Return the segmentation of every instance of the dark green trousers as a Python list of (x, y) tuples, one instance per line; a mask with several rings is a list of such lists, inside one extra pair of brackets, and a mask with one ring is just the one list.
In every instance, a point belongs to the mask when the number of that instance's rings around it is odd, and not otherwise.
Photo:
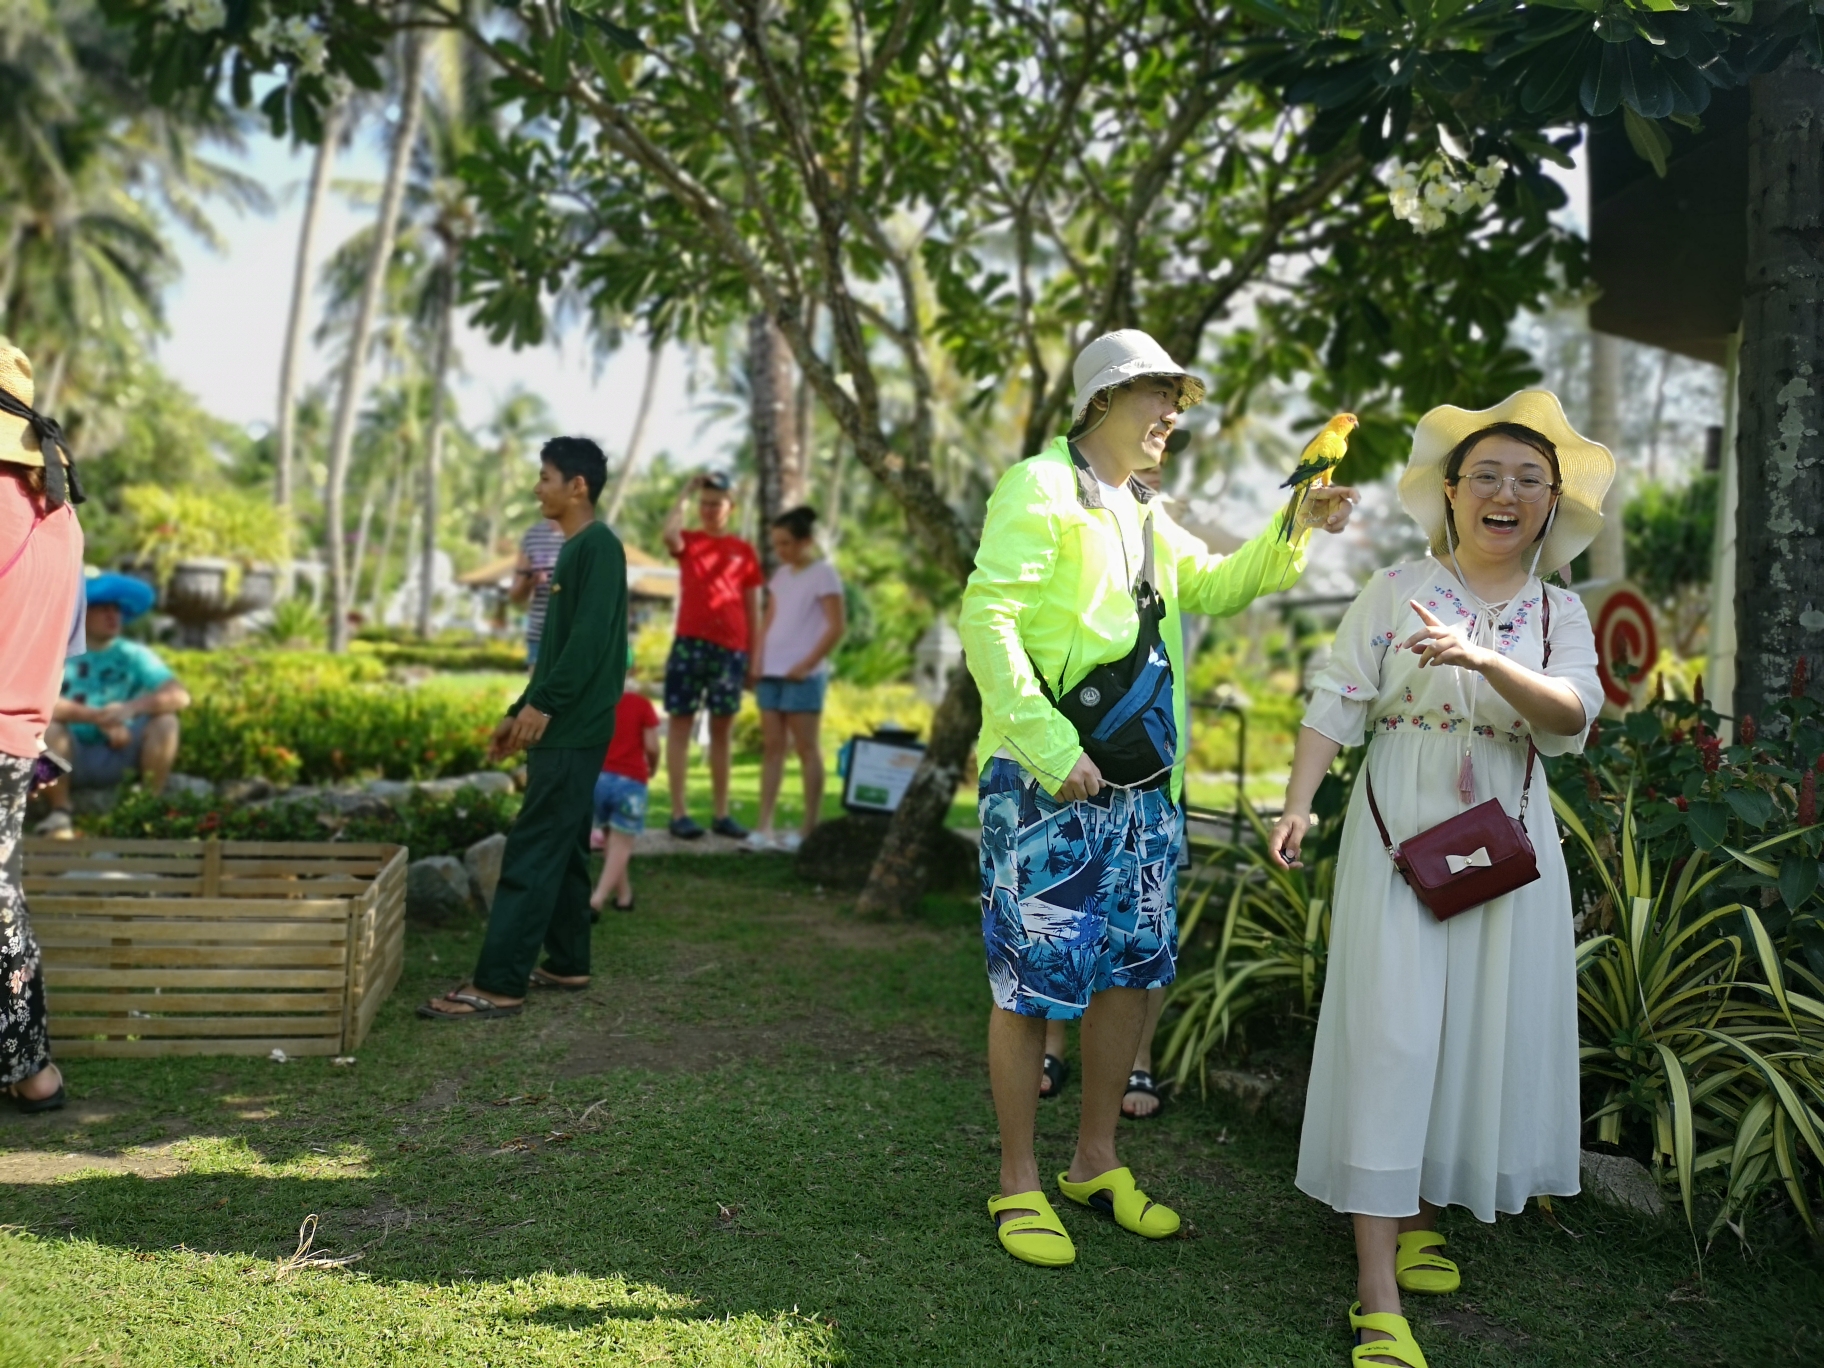
[(528, 781), (523, 805), (509, 833), (482, 951), (471, 980), (477, 988), (503, 996), (525, 996), (541, 945), (547, 953), (546, 967), (554, 974), (573, 976), (590, 974), (591, 922), (588, 838), (591, 827), (594, 786), (605, 756), (606, 745), (586, 748), (533, 749), (527, 755)]

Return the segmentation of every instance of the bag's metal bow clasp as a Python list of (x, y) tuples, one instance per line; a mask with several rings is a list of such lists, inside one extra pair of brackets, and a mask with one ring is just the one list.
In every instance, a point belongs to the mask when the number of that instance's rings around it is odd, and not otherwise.
[(1457, 875), (1472, 867), (1487, 868), (1492, 867), (1492, 860), (1486, 847), (1481, 847), (1469, 855), (1446, 855), (1446, 861), (1450, 875)]

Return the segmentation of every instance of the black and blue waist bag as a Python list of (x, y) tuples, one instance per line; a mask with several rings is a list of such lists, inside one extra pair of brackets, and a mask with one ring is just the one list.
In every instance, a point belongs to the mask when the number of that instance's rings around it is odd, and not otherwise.
[(1081, 744), (1106, 781), (1123, 786), (1162, 787), (1168, 784), (1177, 756), (1178, 733), (1173, 706), (1173, 672), (1160, 632), (1167, 608), (1154, 583), (1153, 517), (1150, 513), (1144, 521), (1142, 567), (1133, 591), (1139, 626), (1133, 648), (1119, 660), (1098, 665), (1060, 697), (1055, 694), (1034, 665), (1047, 699), (1076, 728)]

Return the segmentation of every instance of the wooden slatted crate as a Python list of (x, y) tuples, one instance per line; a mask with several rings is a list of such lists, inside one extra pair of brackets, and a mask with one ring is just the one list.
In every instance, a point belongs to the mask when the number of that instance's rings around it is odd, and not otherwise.
[(291, 1055), (347, 1055), (360, 1044), (402, 970), (407, 850), (393, 844), (29, 838), (24, 842), (24, 880), (32, 923), (42, 948), (53, 1051), (61, 1057), (267, 1054), (276, 1047)]

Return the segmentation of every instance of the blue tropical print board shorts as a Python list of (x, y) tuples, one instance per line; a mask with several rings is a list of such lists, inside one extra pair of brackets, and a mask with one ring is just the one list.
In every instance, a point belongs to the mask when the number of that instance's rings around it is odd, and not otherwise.
[(1182, 815), (1165, 788), (1134, 791), (1106, 788), (1094, 798), (1063, 804), (1048, 795), (1033, 776), (1010, 759), (996, 757), (981, 777), (979, 790), (983, 931), (991, 990), (996, 1006), (1024, 1015), (1058, 1019), (1081, 1018), (1092, 994), (1108, 987), (1147, 989), (1171, 984), (1175, 976), (1177, 863), (1182, 837)]

